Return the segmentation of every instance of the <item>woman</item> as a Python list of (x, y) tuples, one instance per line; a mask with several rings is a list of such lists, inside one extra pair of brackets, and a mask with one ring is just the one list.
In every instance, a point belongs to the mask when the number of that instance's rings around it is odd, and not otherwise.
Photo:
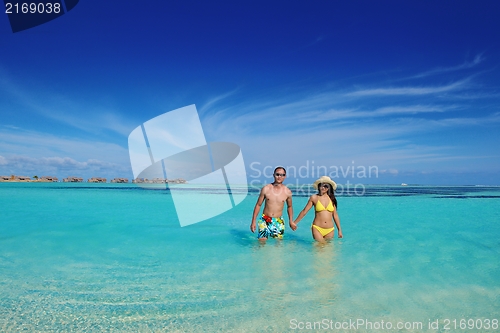
[(315, 209), (315, 217), (312, 226), (312, 235), (315, 240), (321, 242), (334, 237), (334, 228), (333, 221), (334, 221), (338, 231), (338, 239), (343, 237), (339, 218), (337, 212), (337, 201), (334, 194), (337, 186), (335, 182), (331, 180), (329, 176), (323, 176), (313, 183), (313, 188), (318, 189), (318, 194), (315, 194), (310, 197), (308, 202), (291, 226), (292, 230), (296, 230), (298, 224), (301, 220), (314, 205)]

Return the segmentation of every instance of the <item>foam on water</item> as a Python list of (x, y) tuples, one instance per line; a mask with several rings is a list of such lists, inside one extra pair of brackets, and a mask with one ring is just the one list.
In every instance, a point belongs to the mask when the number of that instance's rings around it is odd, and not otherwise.
[[(344, 238), (325, 244), (313, 243), (310, 230), (311, 211), (299, 225), (298, 231), (287, 230), (283, 241), (270, 240), (263, 246), (249, 230), (251, 216), (258, 192), (252, 190), (245, 201), (233, 209), (208, 221), (180, 228), (168, 191), (142, 190), (131, 184), (40, 184), (0, 183), (0, 331), (5, 332), (29, 331), (48, 332), (113, 332), (290, 331), (294, 323), (318, 322), (324, 319), (341, 322), (360, 319), (376, 322), (423, 322), (423, 329), (409, 329), (405, 331), (427, 331), (428, 320), (461, 319), (500, 319), (500, 236), (499, 187), (404, 187), (376, 186), (368, 187), (364, 196), (339, 196), (339, 210)], [(294, 200), (295, 216), (303, 208), (308, 198), (297, 191)], [(372, 331), (364, 327), (358, 327), (356, 331)]]

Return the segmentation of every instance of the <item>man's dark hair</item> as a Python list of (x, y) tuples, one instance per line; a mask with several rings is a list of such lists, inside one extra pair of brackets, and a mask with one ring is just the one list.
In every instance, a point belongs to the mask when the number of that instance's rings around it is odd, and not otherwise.
[(284, 172), (286, 176), (286, 169), (284, 167), (280, 166), (279, 166), (275, 168), (273, 174), (275, 174), (277, 170), (282, 169)]

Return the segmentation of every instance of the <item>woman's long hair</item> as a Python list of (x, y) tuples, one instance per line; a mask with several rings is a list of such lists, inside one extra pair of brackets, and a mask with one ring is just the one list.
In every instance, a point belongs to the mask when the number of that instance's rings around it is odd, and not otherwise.
[[(327, 193), (336, 209), (338, 208), (337, 204), (337, 200), (336, 198), (332, 187), (331, 184), (327, 183), (323, 183), (328, 185), (328, 191)], [(318, 194), (321, 194), (320, 185), (322, 185), (323, 184), (319, 184), (318, 187)]]

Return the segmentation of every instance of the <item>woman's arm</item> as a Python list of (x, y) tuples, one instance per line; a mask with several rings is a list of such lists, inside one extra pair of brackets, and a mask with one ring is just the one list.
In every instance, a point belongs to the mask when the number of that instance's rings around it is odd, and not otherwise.
[(299, 214), (298, 216), (292, 224), (291, 222), (291, 226), (293, 230), (296, 230), (297, 226), (297, 225), (300, 221), (307, 213), (311, 208), (313, 206), (313, 202), (312, 200), (313, 196), (312, 195), (309, 199), (309, 200), (304, 208)]
[(342, 229), (341, 230), (340, 220), (339, 215), (338, 217), (336, 206), (335, 209), (332, 215), (336, 226), (337, 226), (338, 234), (338, 238), (343, 238)]

